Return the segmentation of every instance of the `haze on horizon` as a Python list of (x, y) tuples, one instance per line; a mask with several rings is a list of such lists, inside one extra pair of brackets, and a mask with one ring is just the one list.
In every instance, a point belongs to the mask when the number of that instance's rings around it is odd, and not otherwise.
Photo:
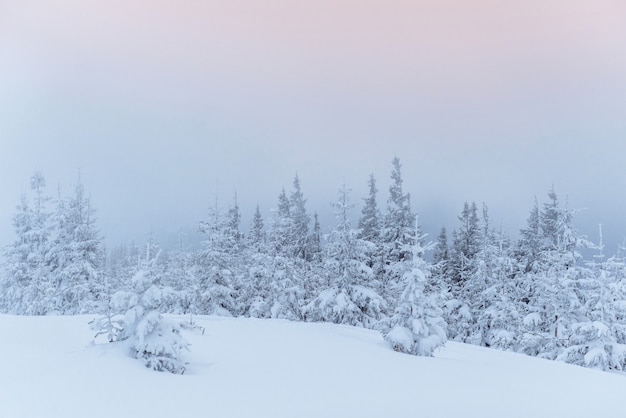
[(524, 225), (535, 196), (542, 202), (551, 185), (575, 208), (585, 208), (574, 220), (579, 230), (596, 240), (598, 223), (602, 223), (610, 254), (626, 234), (626, 195), (622, 191), (626, 185), (626, 3), (618, 0), (442, 1), (389, 1), (323, 0), (314, 2), (192, 1), (154, 1), (4, 0), (0, 10), (0, 245), (11, 243), (13, 210), (35, 169), (44, 172), (52, 196), (59, 183), (67, 194), (80, 174), (97, 212), (99, 227), (110, 243), (143, 239), (150, 230), (165, 234), (196, 225), (206, 214), (217, 193), (226, 206), (236, 191), (246, 224), (257, 203), (268, 220), (282, 186), (287, 189), (298, 172), (310, 212), (319, 212), (325, 230), (333, 224), (330, 205), (343, 181), (353, 189), (353, 202), (365, 196), (367, 176), (374, 172), (379, 186), (379, 205), (385, 206), (392, 157), (402, 160), (406, 192), (432, 238), (443, 224), (452, 230), (464, 201), (487, 202), (494, 222), (500, 222), (511, 235)]

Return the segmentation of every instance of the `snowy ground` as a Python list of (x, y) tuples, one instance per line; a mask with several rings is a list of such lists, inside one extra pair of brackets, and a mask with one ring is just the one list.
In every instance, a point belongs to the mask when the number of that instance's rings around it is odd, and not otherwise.
[(187, 354), (188, 372), (181, 376), (147, 370), (141, 363), (126, 356), (121, 347), (113, 344), (89, 344), (93, 336), (86, 323), (92, 317), (17, 317), (2, 315), (0, 319), (0, 357), (4, 363), (0, 371), (0, 418), (181, 417), (428, 417), (625, 417), (626, 376), (593, 370), (450, 342), (433, 358), (421, 358), (392, 352), (376, 332), (343, 326), (299, 323), (271, 320), (200, 318), (197, 322), (206, 329), (205, 334), (185, 332), (185, 336), (192, 344), (192, 351)]

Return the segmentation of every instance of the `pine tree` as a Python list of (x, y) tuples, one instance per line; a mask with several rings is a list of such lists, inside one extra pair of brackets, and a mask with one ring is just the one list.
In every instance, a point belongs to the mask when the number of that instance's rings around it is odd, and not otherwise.
[(248, 234), (247, 245), (248, 247), (258, 251), (264, 250), (266, 243), (266, 234), (264, 230), (264, 223), (262, 215), (259, 206), (257, 205), (255, 210)]
[(449, 265), (450, 261), (448, 244), (447, 233), (445, 227), (442, 227), (439, 234), (434, 248), (431, 274), (432, 274), (436, 281), (440, 283), (443, 289), (444, 287), (448, 293), (451, 289), (451, 278), (449, 277), (450, 267)]
[(451, 258), (451, 267), (453, 275), (453, 280), (458, 290), (462, 289), (465, 285), (468, 278), (472, 276), (475, 265), (474, 261), (480, 249), (480, 243), (481, 239), (479, 221), (476, 204), (473, 201), (471, 205), (465, 202), (462, 213), (458, 218), (460, 222), (459, 228), (454, 237)]
[(313, 229), (311, 235), (309, 236), (307, 248), (308, 248), (308, 256), (307, 261), (314, 263), (319, 263), (322, 258), (322, 253), (321, 236), (322, 238), (321, 228), (317, 212), (315, 212), (313, 216)]
[(291, 238), (294, 227), (289, 200), (284, 189), (280, 193), (278, 200), (278, 204), (273, 217), (271, 230), (269, 236), (269, 244), (270, 250), (273, 255), (279, 255), (287, 257), (292, 257), (296, 253), (295, 244)]
[(73, 195), (67, 201), (59, 200), (56, 218), (56, 238), (49, 253), (52, 265), (51, 275), (56, 289), (55, 298), (55, 307), (59, 312), (70, 314), (93, 312), (97, 309), (99, 294), (102, 288), (103, 273), (101, 267), (101, 237), (96, 225), (95, 211), (91, 205), (89, 197), (85, 193), (84, 186), (80, 182), (75, 186)]
[(527, 221), (527, 227), (520, 231), (521, 238), (518, 243), (516, 254), (522, 273), (531, 272), (536, 272), (539, 267), (540, 258), (542, 247), (542, 234), (540, 220), (539, 206), (536, 197), (534, 203)]
[(414, 243), (415, 237), (412, 223), (414, 216), (411, 211), (409, 194), (404, 194), (402, 187), (403, 183), (400, 160), (396, 157), (392, 161), (393, 167), (391, 177), (392, 183), (389, 189), (389, 197), (387, 203), (387, 211), (384, 217), (381, 233), (382, 249), (380, 259), (381, 266), (378, 270), (382, 273), (380, 278), (381, 286), (380, 293), (386, 300), (392, 310), (399, 295), (399, 285), (403, 272), (402, 263), (411, 259), (411, 247)]
[(378, 191), (376, 187), (376, 182), (373, 174), (371, 174), (368, 182), (369, 190), (369, 194), (367, 198), (364, 198), (364, 204), (358, 226), (359, 230), (359, 239), (373, 243), (378, 243), (380, 238), (380, 221), (381, 215), (377, 205), (377, 200), (376, 196)]
[(40, 172), (34, 172), (30, 182), (31, 190), (34, 194), (32, 207), (29, 203), (26, 194), (22, 195), (13, 222), (17, 238), (15, 242), (4, 250), (4, 254), (7, 260), (5, 277), (0, 285), (1, 294), (0, 305), (3, 311), (19, 314), (40, 315), (47, 313), (50, 309), (53, 288), (50, 279), (50, 268), (47, 257), (50, 246), (52, 230), (51, 215), (48, 209), (49, 197), (45, 195), (45, 179)]
[(446, 324), (442, 315), (440, 294), (427, 292), (428, 283), (430, 278), (430, 268), (423, 258), (424, 249), (421, 243), (422, 237), (417, 236), (419, 232), (416, 225), (416, 237), (414, 241), (412, 259), (409, 263), (411, 267), (403, 274), (403, 281), (404, 289), (399, 302), (384, 334), (385, 340), (389, 342), (393, 349), (400, 352), (423, 356), (432, 356), (434, 351), (446, 342)]
[(449, 338), (464, 342), (476, 342), (471, 338), (475, 324), (475, 317), (471, 307), (473, 298), (478, 297), (475, 293), (476, 286), (470, 282), (475, 279), (478, 260), (476, 258), (481, 246), (481, 234), (477, 212), (477, 207), (475, 203), (470, 204), (465, 201), (462, 213), (459, 217), (460, 226), (458, 231), (453, 230), (452, 250), (450, 255), (449, 272), (451, 279), (450, 297), (446, 303), (446, 320), (449, 326), (448, 331)]
[(302, 319), (301, 308), (304, 296), (301, 273), (298, 267), (301, 263), (296, 263), (296, 254), (301, 254), (297, 249), (297, 243), (293, 241), (295, 227), (291, 204), (283, 188), (279, 196), (277, 208), (274, 212), (271, 230), (269, 236), (269, 252), (270, 258), (267, 268), (270, 286), (269, 304), (271, 317), (294, 320)]
[(201, 248), (198, 252), (194, 276), (198, 279), (199, 300), (195, 303), (202, 314), (215, 314), (225, 316), (233, 316), (236, 312), (235, 300), (236, 294), (234, 283), (235, 279), (233, 247), (237, 229), (233, 228), (234, 218), (239, 212), (231, 210), (230, 219), (224, 220), (219, 205), (218, 199), (216, 197), (215, 205), (210, 211), (208, 220), (200, 223), (200, 231), (205, 237)]
[(290, 215), (292, 219), (292, 225), (291, 238), (293, 243), (294, 249), (293, 255), (297, 258), (302, 259), (307, 259), (307, 250), (308, 227), (310, 220), (305, 208), (306, 200), (301, 190), (299, 178), (296, 174), (293, 183), (293, 190), (290, 196)]
[(385, 306), (384, 299), (378, 295), (372, 285), (372, 270), (365, 264), (364, 241), (357, 238), (357, 231), (351, 228), (349, 212), (353, 206), (349, 199), (349, 190), (344, 184), (339, 191), (339, 200), (334, 205), (338, 224), (329, 235), (326, 250), (324, 269), (328, 279), (329, 287), (322, 290), (318, 296), (305, 307), (305, 315), (312, 320), (371, 327), (380, 319)]
[(527, 301), (523, 306), (523, 326), (524, 332), (521, 338), (521, 350), (529, 354), (553, 359), (557, 357), (567, 345), (568, 335), (571, 331), (572, 324), (580, 321), (584, 301), (581, 297), (579, 286), (587, 274), (581, 267), (576, 265), (581, 256), (577, 249), (589, 243), (576, 232), (572, 225), (573, 212), (566, 205), (562, 207), (553, 188), (548, 193), (549, 202), (544, 204), (540, 217), (542, 244), (537, 273), (529, 273), (524, 276), (524, 283), (527, 289), (525, 297)]
[(130, 282), (130, 290), (115, 292), (109, 302), (107, 311), (103, 316), (92, 322), (92, 328), (97, 332), (96, 337), (101, 334), (106, 334), (109, 342), (118, 341), (127, 345), (130, 355), (142, 361), (146, 367), (159, 371), (168, 371), (172, 373), (181, 374), (185, 372), (185, 364), (180, 358), (183, 351), (189, 349), (189, 343), (181, 336), (181, 328), (179, 324), (162, 316), (162, 312), (166, 306), (171, 305), (171, 299), (173, 292), (158, 283), (158, 260), (160, 252), (153, 254), (149, 251), (150, 244), (147, 244), (146, 259), (140, 261), (140, 268), (133, 276)]

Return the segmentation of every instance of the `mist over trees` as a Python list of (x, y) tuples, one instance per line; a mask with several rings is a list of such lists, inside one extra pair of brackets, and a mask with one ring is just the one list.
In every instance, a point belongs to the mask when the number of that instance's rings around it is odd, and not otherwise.
[[(130, 340), (137, 353), (150, 367), (178, 372), (185, 370), (175, 357), (187, 344), (179, 337), (177, 325), (162, 319), (162, 314), (241, 316), (338, 323), (380, 330), (396, 351), (428, 356), (448, 339), (597, 368), (623, 370), (626, 366), (626, 264), (624, 254), (606, 255), (601, 240), (596, 245), (579, 234), (574, 227), (574, 212), (552, 187), (542, 203), (536, 199), (517, 241), (491, 223), (487, 206), (466, 201), (455, 224), (442, 227), (437, 237), (425, 237), (411, 208), (411, 196), (403, 188), (401, 160), (394, 158), (391, 165), (391, 184), (382, 200), (373, 174), (367, 179), (368, 195), (355, 199), (347, 185), (342, 185), (332, 206), (337, 221), (324, 234), (316, 213), (310, 214), (300, 178), (296, 175), (289, 190), (278, 190), (272, 215), (266, 219), (257, 205), (247, 231), (242, 231), (240, 210), (236, 195), (231, 202), (216, 201), (198, 227), (203, 239), (199, 248), (186, 248), (183, 242), (174, 250), (164, 251), (151, 237), (143, 244), (127, 243), (106, 250), (96, 224), (96, 211), (80, 181), (67, 196), (50, 197), (42, 173), (32, 175), (30, 192), (20, 197), (13, 220), (17, 240), (4, 249), (5, 261), (0, 279), (0, 311), (13, 314), (32, 315), (99, 313), (96, 330), (114, 340)], [(171, 338), (166, 349), (152, 336), (166, 328)], [(583, 249), (596, 252), (588, 261), (580, 255)], [(430, 262), (424, 255), (431, 250)]]

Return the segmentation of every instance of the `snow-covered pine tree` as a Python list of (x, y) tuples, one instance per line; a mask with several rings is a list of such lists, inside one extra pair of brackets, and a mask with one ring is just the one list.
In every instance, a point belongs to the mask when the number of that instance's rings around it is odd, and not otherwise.
[(52, 309), (52, 298), (54, 290), (50, 281), (50, 267), (46, 256), (50, 248), (51, 232), (51, 215), (47, 208), (50, 198), (45, 193), (45, 177), (39, 172), (35, 172), (31, 178), (30, 185), (34, 195), (33, 206), (29, 205), (26, 194), (22, 195), (13, 222), (17, 238), (15, 242), (3, 251), (6, 258), (6, 272), (0, 287), (1, 292), (0, 305), (1, 311), (17, 314), (42, 315)]
[(235, 304), (236, 292), (234, 285), (236, 273), (234, 269), (236, 265), (233, 249), (236, 239), (234, 231), (228, 221), (224, 219), (216, 196), (214, 207), (210, 209), (208, 220), (200, 223), (200, 231), (205, 237), (201, 245), (201, 249), (197, 252), (194, 276), (198, 279), (199, 300), (195, 302), (200, 313), (231, 316), (237, 313)]
[(324, 270), (329, 286), (321, 291), (304, 309), (306, 317), (311, 320), (353, 325), (367, 327), (373, 327), (381, 317), (385, 307), (385, 300), (376, 292), (371, 268), (365, 264), (367, 257), (365, 253), (366, 247), (365, 242), (357, 238), (357, 231), (351, 228), (349, 212), (353, 206), (349, 199), (349, 190), (344, 184), (339, 190), (339, 198), (337, 203), (333, 204), (337, 218), (338, 224), (329, 235), (327, 240)]
[(301, 263), (295, 263), (295, 254), (299, 253), (293, 240), (294, 222), (291, 212), (291, 203), (283, 188), (279, 196), (277, 208), (274, 212), (270, 233), (268, 239), (268, 252), (270, 259), (268, 266), (270, 281), (270, 310), (272, 318), (280, 318), (294, 320), (298, 320), (302, 318), (301, 312), (304, 296), (301, 273), (298, 268)]
[(578, 249), (591, 244), (579, 235), (572, 225), (573, 211), (566, 206), (561, 206), (553, 187), (548, 194), (549, 202), (544, 204), (540, 217), (542, 244), (537, 273), (524, 275), (524, 284), (528, 290), (525, 297), (528, 303), (522, 304), (523, 332), (519, 348), (526, 353), (552, 359), (556, 358), (567, 346), (571, 325), (579, 321), (584, 314), (583, 309), (584, 301), (581, 297), (579, 286), (584, 280), (586, 273), (577, 263), (581, 256)]
[(260, 250), (265, 250), (266, 242), (266, 234), (264, 230), (264, 223), (262, 215), (259, 206), (257, 205), (251, 222), (247, 239), (247, 248), (262, 251)]
[(441, 288), (446, 290), (446, 294), (450, 292), (452, 285), (451, 279), (449, 276), (450, 269), (449, 262), (449, 253), (447, 233), (445, 227), (442, 227), (439, 234), (434, 248), (431, 272), (435, 281), (440, 283)]
[(367, 198), (363, 198), (364, 203), (358, 225), (358, 237), (366, 246), (365, 255), (366, 253), (366, 265), (373, 269), (373, 274), (375, 279), (380, 285), (383, 280), (384, 267), (382, 261), (381, 223), (382, 216), (377, 205), (377, 191), (376, 182), (373, 174), (371, 174), (368, 183), (369, 194)]
[(624, 269), (623, 261), (615, 258), (605, 259), (603, 251), (602, 229), (600, 225), (600, 241), (597, 247), (598, 253), (586, 269), (578, 268), (586, 274), (580, 275), (576, 285), (584, 302), (583, 314), (571, 323), (568, 334), (567, 345), (556, 359), (581, 366), (603, 370), (623, 370), (626, 366), (626, 343), (624, 339), (626, 328), (623, 321), (626, 313), (626, 295), (623, 288), (621, 273)]
[(465, 288), (465, 283), (472, 275), (476, 266), (475, 259), (480, 250), (481, 234), (477, 210), (477, 206), (475, 202), (469, 203), (465, 201), (462, 213), (458, 218), (460, 222), (459, 228), (453, 240), (453, 244), (451, 258), (451, 267), (454, 281), (458, 292)]
[(293, 182), (293, 190), (290, 196), (290, 215), (292, 219), (292, 225), (291, 238), (293, 242), (294, 250), (293, 255), (297, 258), (305, 260), (308, 259), (307, 253), (308, 227), (310, 220), (310, 218), (306, 210), (306, 200), (301, 189), (299, 177), (296, 175)]
[(467, 283), (476, 278), (477, 261), (476, 257), (480, 250), (481, 244), (481, 233), (476, 203), (465, 202), (462, 213), (458, 218), (460, 223), (458, 231), (453, 231), (452, 249), (450, 254), (449, 271), (451, 283), (450, 297), (446, 303), (445, 315), (448, 326), (448, 335), (450, 339), (463, 342), (470, 342), (475, 320), (471, 307), (473, 299), (479, 296), (471, 292), (477, 287)]
[(521, 238), (518, 242), (516, 253), (516, 257), (522, 274), (528, 272), (536, 272), (539, 267), (543, 238), (541, 228), (539, 207), (536, 197), (527, 221), (527, 227), (520, 231)]
[(410, 195), (404, 193), (402, 187), (403, 181), (400, 160), (396, 157), (392, 161), (393, 169), (391, 175), (392, 183), (389, 188), (389, 197), (387, 203), (387, 211), (383, 219), (381, 231), (381, 241), (382, 249), (380, 259), (382, 273), (380, 278), (381, 286), (379, 292), (386, 300), (389, 308), (393, 309), (398, 298), (400, 290), (398, 286), (403, 274), (402, 262), (411, 259), (411, 252), (410, 248), (414, 243), (415, 238), (413, 221), (415, 217), (412, 213), (410, 203)]
[(380, 229), (381, 215), (377, 205), (377, 194), (378, 190), (376, 186), (376, 182), (373, 174), (371, 174), (368, 183), (369, 193), (367, 198), (363, 198), (364, 204), (361, 211), (361, 216), (358, 225), (358, 238), (373, 243), (378, 243), (380, 238), (381, 231)]
[(321, 236), (322, 238), (321, 227), (317, 212), (314, 212), (313, 219), (313, 228), (312, 232), (309, 236), (307, 245), (308, 251), (307, 261), (315, 263), (319, 263), (321, 261), (322, 253)]
[(49, 252), (49, 258), (51, 262), (51, 276), (56, 290), (54, 309), (65, 314), (75, 314), (93, 312), (97, 310), (98, 298), (102, 288), (103, 282), (101, 242), (102, 238), (96, 226), (95, 212), (80, 180), (75, 187), (73, 195), (67, 200), (59, 199), (56, 217), (56, 236)]
[(519, 293), (514, 282), (515, 261), (511, 254), (509, 241), (502, 230), (498, 233), (490, 229), (486, 207), (484, 207), (482, 240), (481, 249), (477, 257), (477, 269), (475, 273), (475, 278), (471, 282), (478, 297), (471, 302), (473, 316), (477, 319), (473, 330), (474, 344), (506, 350), (516, 350), (516, 345), (520, 320), (518, 308)]
[(185, 364), (181, 357), (182, 350), (189, 350), (189, 344), (181, 335), (180, 325), (174, 321), (163, 317), (162, 312), (171, 302), (174, 292), (170, 289), (159, 284), (160, 279), (159, 274), (161, 269), (158, 265), (160, 252), (150, 253), (150, 245), (147, 245), (146, 258), (140, 261), (139, 269), (133, 276), (130, 282), (130, 289), (126, 291), (118, 291), (112, 295), (111, 299), (103, 316), (92, 322), (92, 328), (97, 332), (96, 337), (105, 333), (110, 343), (116, 341), (127, 345), (130, 355), (142, 361), (146, 367), (159, 371), (168, 371), (172, 373), (185, 373)]
[(271, 318), (270, 279), (269, 266), (271, 262), (271, 258), (268, 252), (263, 218), (258, 205), (257, 206), (250, 227), (245, 254), (245, 262), (246, 272), (244, 284), (239, 295), (240, 299), (240, 304), (243, 308), (243, 314), (246, 316), (260, 318)]
[(384, 333), (384, 337), (390, 344), (395, 351), (422, 356), (432, 356), (435, 350), (443, 345), (447, 339), (446, 334), (446, 325), (441, 307), (441, 294), (427, 292), (428, 283), (431, 277), (429, 265), (424, 261), (423, 256), (425, 249), (421, 243), (424, 237), (417, 235), (420, 233), (416, 222), (416, 238), (412, 247), (413, 251), (412, 258), (408, 263), (408, 268), (402, 276), (404, 290), (401, 295), (400, 300), (393, 315), (388, 321), (388, 325)]

